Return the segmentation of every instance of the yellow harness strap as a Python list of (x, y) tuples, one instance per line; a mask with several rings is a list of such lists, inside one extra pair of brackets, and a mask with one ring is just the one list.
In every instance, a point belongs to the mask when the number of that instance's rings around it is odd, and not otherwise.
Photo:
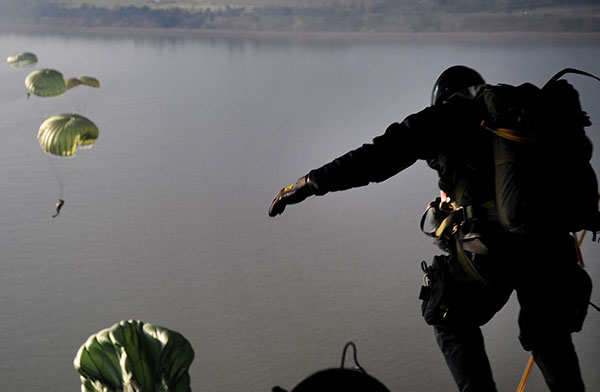
[(485, 121), (482, 121), (480, 125), (485, 129), (503, 138), (514, 141), (519, 142), (533, 142), (539, 139), (539, 134), (533, 133), (524, 133), (526, 132), (505, 128), (499, 128), (493, 129), (485, 125)]

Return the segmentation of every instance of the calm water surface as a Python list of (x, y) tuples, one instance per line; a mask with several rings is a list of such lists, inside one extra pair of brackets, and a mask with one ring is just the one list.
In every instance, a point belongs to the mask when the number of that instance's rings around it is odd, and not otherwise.
[[(435, 174), (420, 163), (383, 184), (307, 200), (274, 220), (267, 217), (267, 207), (276, 192), (310, 170), (382, 133), (388, 124), (428, 105), (433, 80), (449, 65), (461, 63), (476, 67), (490, 83), (541, 83), (567, 65), (600, 74), (600, 43), (504, 43), (498, 39), (477, 43), (426, 40), (394, 42), (271, 40), (236, 38), (131, 38), (7, 34), (0, 34), (0, 52), (7, 56), (19, 51), (35, 51), (41, 67), (57, 68), (67, 77), (91, 75), (102, 81), (100, 90), (80, 86), (54, 99), (26, 98), (23, 81), (29, 71), (0, 66), (0, 184), (0, 301), (2, 324), (0, 343), (0, 377), (3, 391), (78, 391), (80, 378), (71, 365), (76, 351), (88, 336), (123, 319), (138, 319), (177, 330), (190, 340), (197, 354), (190, 371), (193, 391), (267, 392), (276, 384), (289, 388), (316, 370), (338, 366), (343, 345), (350, 340), (357, 342), (360, 363), (393, 391), (449, 391), (455, 388), (429, 327), (422, 321), (417, 297), (422, 274), (418, 262), (432, 257), (437, 251), (417, 228), (421, 211), (436, 194)], [(101, 130), (96, 146), (72, 159), (53, 159), (43, 153), (35, 137), (40, 124), (50, 115), (75, 111), (92, 119)], [(517, 341), (515, 299), (484, 329), (499, 391), (515, 391), (528, 357)], [(574, 336), (589, 391), (600, 391), (600, 314), (591, 313), (583, 332)], [(570, 78), (580, 90), (586, 111), (600, 123), (600, 84), (575, 76)], [(600, 245), (586, 241), (583, 249), (592, 279), (600, 283)], [(546, 391), (538, 370), (534, 369), (526, 391)], [(51, 219), (60, 191), (66, 202), (60, 217)], [(600, 145), (600, 128), (595, 124), (589, 132), (596, 145)], [(600, 171), (599, 153), (593, 164)]]

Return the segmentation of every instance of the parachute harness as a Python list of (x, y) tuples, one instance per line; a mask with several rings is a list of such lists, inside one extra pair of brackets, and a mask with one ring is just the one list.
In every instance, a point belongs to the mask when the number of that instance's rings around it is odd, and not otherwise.
[[(457, 203), (452, 203), (442, 190), (441, 195), (429, 204), (421, 220), (421, 230), (427, 235), (434, 238), (447, 246), (451, 245), (450, 239), (454, 238), (454, 243), (458, 260), (461, 266), (466, 273), (474, 279), (486, 284), (485, 279), (481, 276), (464, 250), (463, 250), (458, 237), (458, 230), (465, 222), (477, 219), (482, 212), (490, 218), (494, 218), (495, 203), (492, 201), (484, 204), (478, 208), (472, 208), (475, 206), (465, 206), (457, 207)], [(534, 361), (533, 355), (531, 355), (526, 366), (518, 387), (517, 392), (524, 392)], [(584, 264), (580, 247), (587, 231), (583, 230), (579, 239), (577, 233), (573, 233), (578, 260), (579, 265), (583, 268)], [(434, 217), (440, 224), (432, 231), (428, 232), (424, 230), (424, 224), (429, 210), (433, 210)], [(423, 261), (422, 266), (425, 273), (423, 277), (423, 286), (429, 286), (430, 282)], [(456, 195), (462, 196), (465, 187), (460, 185)], [(590, 301), (588, 305), (600, 312), (600, 308)], [(593, 232), (594, 236), (593, 240), (595, 243), (597, 233)]]
[[(495, 203), (492, 201), (479, 205), (458, 206), (464, 192), (464, 185), (460, 183), (456, 190), (457, 202), (452, 202), (442, 190), (441, 197), (437, 198), (429, 204), (421, 219), (421, 230), (427, 235), (434, 238), (441, 248), (448, 251), (453, 247), (456, 251), (456, 255), (460, 265), (467, 274), (473, 279), (482, 283), (487, 284), (486, 280), (481, 276), (473, 264), (469, 256), (464, 250), (461, 245), (458, 233), (460, 228), (464, 223), (480, 219), (496, 219), (496, 212)], [(427, 215), (432, 210), (435, 218), (439, 223), (435, 230), (428, 232), (424, 230), (424, 226)]]

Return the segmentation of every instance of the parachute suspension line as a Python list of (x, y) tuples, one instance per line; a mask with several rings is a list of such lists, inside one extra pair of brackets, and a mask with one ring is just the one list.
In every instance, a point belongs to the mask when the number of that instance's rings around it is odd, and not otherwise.
[(577, 242), (577, 246), (580, 247), (581, 247), (583, 240), (587, 231), (588, 230), (583, 230), (581, 236)]
[(351, 347), (353, 348), (353, 358), (355, 365), (355, 367), (359, 370), (364, 373), (366, 373), (364, 369), (359, 363), (357, 359), (357, 349), (355, 344), (351, 341), (344, 346), (342, 355), (341, 366), (342, 370), (345, 366), (345, 362), (346, 354), (348, 348)]
[(585, 267), (582, 254), (580, 248), (586, 231), (584, 230), (580, 239), (578, 239), (577, 234), (578, 233), (572, 233), (575, 243), (576, 252), (579, 266), (583, 268)]
[(60, 192), (59, 199), (62, 199), (63, 197), (63, 185), (60, 179), (52, 161), (52, 158), (48, 155), (46, 155), (48, 160), (50, 164), (50, 166), (56, 179), (60, 189)]
[(526, 384), (532, 368), (534, 362), (534, 358), (532, 354), (529, 359), (523, 374), (522, 378), (518, 387), (517, 392), (523, 392), (525, 389)]

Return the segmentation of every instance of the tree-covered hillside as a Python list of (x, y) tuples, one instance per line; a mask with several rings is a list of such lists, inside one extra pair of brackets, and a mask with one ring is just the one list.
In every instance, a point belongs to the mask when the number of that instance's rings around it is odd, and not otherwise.
[(87, 27), (112, 26), (138, 28), (175, 28), (284, 31), (388, 32), (513, 31), (542, 32), (548, 31), (589, 32), (600, 32), (600, 5), (597, 0), (358, 0), (216, 0), (206, 1), (184, 0), (0, 0), (0, 21), (5, 24), (25, 24)]

